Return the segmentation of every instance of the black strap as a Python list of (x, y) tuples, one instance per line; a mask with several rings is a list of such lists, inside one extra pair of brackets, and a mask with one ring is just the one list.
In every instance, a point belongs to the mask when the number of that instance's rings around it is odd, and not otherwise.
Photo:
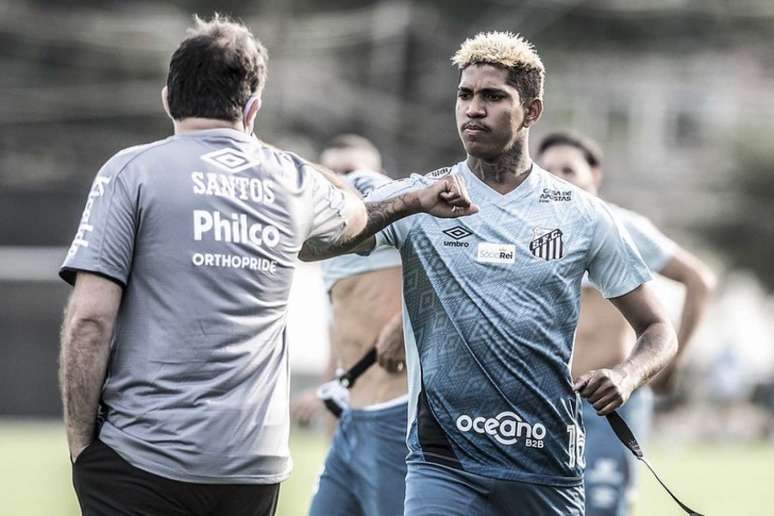
[(614, 411), (606, 416), (608, 421), (614, 432), (621, 442), (634, 454), (636, 458), (644, 463), (661, 485), (678, 505), (690, 516), (702, 516), (701, 514), (693, 510), (680, 501), (672, 492), (660, 478), (645, 458), (641, 448), (632, 431), (625, 421), (618, 413)]
[(347, 371), (345, 373), (338, 377), (338, 381), (345, 387), (349, 389), (353, 386), (358, 378), (377, 361), (377, 351), (375, 347), (369, 350), (364, 356)]

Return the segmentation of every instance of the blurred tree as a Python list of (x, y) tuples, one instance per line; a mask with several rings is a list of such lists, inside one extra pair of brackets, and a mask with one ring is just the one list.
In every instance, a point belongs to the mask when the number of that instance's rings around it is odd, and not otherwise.
[(705, 236), (726, 258), (732, 267), (752, 270), (770, 290), (774, 290), (774, 205), (774, 149), (758, 138), (753, 138), (741, 140), (736, 147), (736, 168), (728, 173), (724, 183), (725, 193), (730, 200), (730, 208), (721, 216), (713, 216), (710, 221), (701, 228)]

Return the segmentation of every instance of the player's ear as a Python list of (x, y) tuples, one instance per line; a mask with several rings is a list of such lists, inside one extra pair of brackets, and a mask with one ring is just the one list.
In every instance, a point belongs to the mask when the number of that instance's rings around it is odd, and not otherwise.
[(168, 98), (168, 89), (166, 85), (162, 88), (161, 93), (161, 99), (163, 107), (165, 112), (169, 118), (173, 118), (170, 111), (169, 107)]
[(524, 119), (522, 125), (525, 129), (529, 127), (538, 121), (543, 111), (543, 104), (542, 99), (532, 99), (525, 107), (525, 114)]
[(244, 107), (243, 114), (243, 120), (246, 132), (251, 133), (253, 132), (254, 123), (258, 112), (262, 105), (262, 99), (259, 93), (250, 97)]

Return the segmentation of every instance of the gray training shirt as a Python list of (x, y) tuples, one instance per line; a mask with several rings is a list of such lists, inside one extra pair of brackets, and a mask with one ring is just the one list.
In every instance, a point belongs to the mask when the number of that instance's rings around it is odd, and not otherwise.
[(320, 174), (292, 154), (270, 147), (237, 130), (219, 129), (182, 134), (119, 152), (102, 167), (93, 184), (75, 237), (59, 274), (71, 284), (78, 270), (100, 274), (124, 286), (102, 398), (106, 418), (99, 438), (135, 467), (174, 480), (204, 483), (276, 483), (289, 476), (288, 353), (285, 331), (288, 297), (298, 252), (307, 238), (333, 239), (343, 231), (345, 197)]

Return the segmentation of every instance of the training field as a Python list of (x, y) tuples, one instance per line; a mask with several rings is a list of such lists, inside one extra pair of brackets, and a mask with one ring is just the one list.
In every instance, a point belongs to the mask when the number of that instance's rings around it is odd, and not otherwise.
[[(704, 444), (683, 448), (669, 448), (663, 443), (651, 452), (652, 462), (663, 477), (689, 505), (709, 516), (774, 516), (774, 444), (716, 446)], [(62, 425), (55, 422), (19, 422), (0, 419), (0, 516), (75, 516), (79, 514), (70, 483), (70, 466), (67, 462)], [(296, 467), (291, 479), (284, 483), (281, 491), (279, 516), (303, 516), (306, 512), (312, 484), (325, 451), (325, 443), (317, 433), (294, 432), (292, 446)], [(641, 503), (635, 516), (679, 516), (681, 512), (655, 482), (647, 471), (642, 471)]]

